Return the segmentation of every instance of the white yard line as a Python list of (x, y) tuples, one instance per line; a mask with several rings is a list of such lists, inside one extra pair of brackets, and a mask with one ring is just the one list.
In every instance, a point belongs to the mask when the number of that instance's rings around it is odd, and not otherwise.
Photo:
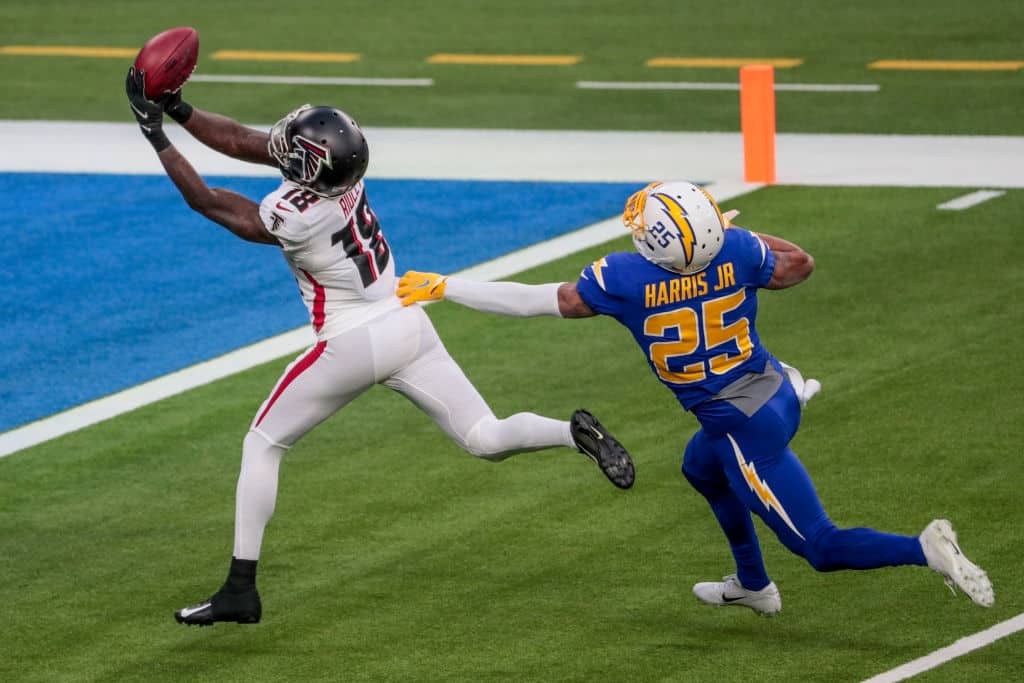
[(435, 84), (432, 78), (375, 78), (341, 77), (283, 76), (261, 75), (194, 75), (188, 80), (199, 83), (225, 83), (309, 85), (340, 86), (380, 86), (403, 87), (430, 87)]
[[(658, 81), (624, 82), (578, 81), (575, 86), (580, 89), (613, 90), (714, 90), (739, 91), (739, 82), (676, 82)], [(823, 92), (880, 92), (880, 86), (876, 84), (818, 84), (776, 83), (773, 88), (777, 91)]]
[(937, 667), (960, 656), (991, 644), (996, 641), (1024, 629), (1024, 613), (995, 625), (985, 630), (958, 640), (951, 645), (940, 649), (898, 667), (865, 680), (861, 683), (895, 683), (915, 676), (923, 672)]
[(984, 190), (977, 191), (964, 195), (938, 205), (937, 208), (941, 210), (963, 210), (977, 205), (994, 198), (1004, 195), (1006, 191)]
[[(316, 342), (311, 330), (305, 326), (125, 390), (0, 434), (0, 458), (117, 416), (138, 408), (282, 357), (300, 352)], [(497, 280), (628, 234), (617, 216), (461, 271), (457, 275), (477, 280)], [(707, 185), (720, 203), (757, 189), (757, 185), (721, 183)]]

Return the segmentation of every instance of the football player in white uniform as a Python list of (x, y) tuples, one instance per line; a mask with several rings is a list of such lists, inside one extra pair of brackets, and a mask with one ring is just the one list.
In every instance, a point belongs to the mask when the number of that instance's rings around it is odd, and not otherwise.
[[(226, 117), (196, 109), (181, 99), (180, 91), (155, 103), (144, 98), (144, 73), (130, 69), (125, 89), (140, 129), (153, 146), (163, 166), (191, 208), (246, 240), (280, 247), (298, 283), (318, 342), (288, 366), (255, 416), (243, 444), (241, 471), (237, 485), (234, 550), (227, 581), (210, 599), (175, 612), (178, 623), (208, 625), (218, 621), (258, 623), (262, 613), (254, 579), (264, 531), (275, 507), (279, 464), (285, 452), (305, 434), (377, 382), (403, 394), (428, 415), (462, 448), (483, 459), (497, 462), (516, 453), (560, 446), (575, 448), (594, 461), (616, 486), (629, 489), (634, 479), (634, 466), (626, 450), (586, 410), (577, 410), (568, 423), (524, 412), (499, 420), (448, 353), (427, 317), (419, 307), (403, 308), (395, 294), (395, 263), (362, 181), (370, 158), (366, 141), (355, 121), (337, 108), (305, 105), (284, 116), (268, 133), (246, 127)], [(205, 145), (235, 158), (278, 167), (284, 177), (281, 186), (258, 204), (230, 190), (209, 187), (161, 131), (165, 111)]]

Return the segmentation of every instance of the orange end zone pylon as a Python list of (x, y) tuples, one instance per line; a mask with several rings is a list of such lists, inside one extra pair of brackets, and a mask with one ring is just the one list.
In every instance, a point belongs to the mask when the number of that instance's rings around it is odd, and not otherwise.
[(740, 104), (744, 154), (744, 180), (749, 183), (760, 183), (771, 184), (776, 182), (775, 137), (776, 129), (773, 67), (768, 65), (750, 65), (740, 68)]

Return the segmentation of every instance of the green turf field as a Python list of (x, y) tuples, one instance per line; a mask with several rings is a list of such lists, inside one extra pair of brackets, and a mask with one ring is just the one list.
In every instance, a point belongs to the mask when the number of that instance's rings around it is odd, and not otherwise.
[[(633, 491), (618, 492), (581, 456), (564, 450), (526, 455), (495, 466), (461, 453), (411, 404), (378, 388), (307, 436), (284, 460), (277, 512), (268, 530), (260, 569), (265, 622), (190, 630), (173, 623), (172, 610), (207, 594), (222, 580), (229, 554), (240, 441), (252, 415), (287, 361), (274, 362), (0, 461), (0, 598), (6, 622), (0, 680), (217, 680), (856, 681), (893, 667), (1022, 612), (1019, 513), (1022, 385), (1013, 302), (1024, 296), (1017, 217), (1024, 208), (1024, 195), (1015, 192), (965, 212), (936, 211), (950, 191), (777, 187), (731, 201), (755, 227), (787, 234), (817, 256), (817, 273), (797, 289), (762, 295), (761, 333), (771, 350), (824, 382), (795, 443), (836, 523), (917, 534), (935, 515), (953, 518), (966, 551), (991, 573), (998, 603), (989, 611), (952, 597), (935, 574), (915, 568), (817, 574), (763, 532), (766, 560), (783, 595), (783, 613), (773, 620), (697, 604), (689, 586), (732, 571), (727, 547), (705, 503), (679, 476), (681, 449), (696, 425), (652, 377), (625, 331), (608, 319), (511, 321), (440, 303), (429, 310), (451, 351), (501, 416), (526, 408), (557, 416), (588, 406), (632, 449), (639, 473)], [(1008, 681), (1024, 677), (1019, 635), (951, 662), (920, 681)], [(592, 258), (630, 245), (622, 240), (526, 273), (528, 282), (572, 278)]]
[[(349, 76), (435, 79), (434, 88), (311, 87), (307, 86), (192, 84), (186, 92), (197, 104), (257, 123), (269, 123), (311, 96), (339, 104), (365, 125), (567, 129), (738, 130), (736, 92), (617, 92), (577, 90), (577, 80), (736, 82), (736, 68), (648, 68), (644, 63), (654, 57), (802, 58), (802, 66), (775, 71), (779, 83), (879, 84), (880, 93), (780, 93), (777, 99), (779, 131), (993, 134), (1024, 134), (1024, 71), (869, 71), (865, 65), (881, 59), (956, 60), (1021, 60), (1024, 4), (1013, 0), (866, 2), (778, 0), (736, 0), (727, 4), (606, 0), (464, 0), (364, 2), (313, 0), (293, 6), (267, 0), (182, 1), (173, 3), (142, 3), (135, 0), (36, 0), (31, 3), (0, 2), (0, 45), (66, 45), (138, 49), (149, 36), (175, 25), (194, 25), (202, 37), (198, 74)], [(123, 80), (130, 58), (84, 58), (5, 55), (0, 51), (0, 118), (50, 118), (130, 121), (123, 97)], [(425, 63), (430, 54), (453, 53), (579, 55), (584, 59), (575, 66), (464, 66)], [(215, 61), (209, 57), (217, 50), (290, 50), (361, 53), (362, 60), (350, 64)]]
[[(794, 443), (835, 522), (915, 535), (935, 516), (950, 516), (970, 557), (987, 569), (996, 587), (997, 606), (987, 611), (949, 594), (936, 574), (914, 568), (817, 574), (762, 530), (766, 561), (783, 595), (784, 611), (774, 620), (698, 605), (689, 587), (733, 571), (726, 543), (704, 502), (678, 474), (682, 448), (696, 426), (654, 378), (625, 330), (612, 321), (507, 320), (441, 304), (428, 309), (447, 345), (500, 415), (526, 410), (567, 418), (579, 406), (591, 408), (634, 453), (638, 481), (631, 492), (616, 491), (582, 455), (551, 451), (490, 465), (461, 452), (410, 404), (378, 387), (309, 435), (285, 459), (277, 508), (259, 564), (264, 623), (190, 630), (173, 623), (172, 610), (206, 596), (222, 581), (231, 551), (234, 490), (244, 430), (289, 359), (279, 360), (0, 460), (0, 681), (822, 681), (860, 681), (1024, 612), (1020, 499), (1024, 377), (1018, 345), (1024, 288), (1020, 223), (1024, 194), (1017, 190), (964, 212), (934, 209), (964, 190), (772, 187), (729, 202), (752, 227), (791, 238), (814, 254), (818, 269), (806, 285), (762, 296), (759, 330), (770, 350), (824, 382)], [(434, 78), (430, 89), (193, 84), (185, 92), (199, 106), (264, 124), (309, 98), (338, 103), (368, 126), (508, 127), (554, 129), (739, 130), (736, 92), (619, 93), (575, 90), (576, 80), (730, 81), (736, 69), (651, 69), (644, 62), (658, 56), (804, 58), (803, 66), (775, 71), (778, 82), (881, 84), (879, 94), (779, 93), (779, 131), (1023, 135), (1024, 71), (870, 71), (865, 66), (876, 59), (1020, 60), (1024, 4), (1007, 0), (942, 1), (664, 3), (595, 1), (281, 2), (0, 2), (0, 44), (132, 47), (170, 25), (194, 25), (203, 38), (199, 73)], [(122, 85), (129, 58), (24, 57), (0, 52), (0, 118), (130, 121)], [(1021, 633), (913, 679), (921, 682), (1024, 680)], [(438, 52), (577, 54), (585, 59), (569, 67), (434, 66), (424, 60)], [(217, 49), (356, 51), (364, 57), (353, 64), (221, 62), (206, 58)], [(582, 266), (609, 251), (632, 248), (625, 238), (530, 271), (522, 279), (537, 282), (575, 278)]]

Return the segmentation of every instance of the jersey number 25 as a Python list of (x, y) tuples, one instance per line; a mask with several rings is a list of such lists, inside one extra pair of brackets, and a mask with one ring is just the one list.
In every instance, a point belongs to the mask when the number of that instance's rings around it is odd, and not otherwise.
[[(732, 294), (702, 302), (702, 316), (698, 317), (696, 310), (685, 306), (677, 309), (649, 316), (644, 322), (644, 334), (653, 337), (666, 337), (669, 330), (676, 329), (678, 340), (652, 342), (649, 348), (650, 357), (658, 375), (663, 381), (675, 384), (688, 384), (705, 380), (709, 371), (716, 375), (723, 375), (750, 357), (753, 346), (749, 333), (749, 321), (744, 317), (727, 325), (724, 320), (725, 315), (742, 304), (746, 296), (744, 289)], [(725, 352), (697, 362), (686, 364), (678, 371), (669, 369), (669, 360), (694, 354), (700, 347), (702, 336), (706, 350), (710, 351), (716, 347), (733, 341), (739, 353)], [(703, 318), (703, 326), (698, 323)]]

